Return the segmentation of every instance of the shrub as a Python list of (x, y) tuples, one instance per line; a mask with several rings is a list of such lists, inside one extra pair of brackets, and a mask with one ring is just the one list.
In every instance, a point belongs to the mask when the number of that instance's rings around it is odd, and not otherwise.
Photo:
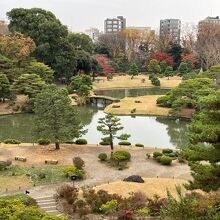
[(113, 78), (113, 76), (110, 72), (107, 76), (107, 80), (112, 80)]
[(150, 212), (150, 210), (146, 207), (136, 210), (135, 214), (136, 214), (140, 217), (145, 217), (149, 216)]
[(8, 139), (4, 140), (4, 143), (7, 144), (21, 144), (21, 142), (17, 140), (13, 139)]
[(38, 142), (39, 145), (49, 145), (50, 144), (50, 140), (48, 139), (39, 139)]
[(85, 162), (79, 157), (74, 157), (73, 159), (73, 163), (76, 168), (79, 169), (83, 169), (84, 165), (85, 167)]
[(144, 149), (144, 145), (139, 143), (135, 144), (136, 147), (143, 147)]
[(8, 160), (6, 161), (0, 161), (0, 171), (3, 170), (4, 170), (12, 164), (12, 161)]
[(127, 151), (115, 151), (112, 155), (112, 159), (119, 161), (130, 160), (131, 156), (131, 154)]
[(122, 141), (118, 143), (119, 145), (130, 146), (132, 144), (130, 142), (126, 141)]
[(71, 205), (77, 200), (78, 196), (78, 190), (75, 186), (71, 186), (71, 185), (66, 184), (61, 186), (57, 189), (57, 193), (56, 197), (58, 198), (65, 199), (68, 203), (69, 204)]
[(121, 210), (118, 214), (118, 219), (121, 220), (130, 220), (134, 219), (134, 211), (131, 209), (124, 209), (126, 210)]
[(156, 86), (160, 86), (160, 80), (155, 76), (154, 75), (151, 79), (151, 83)]
[(74, 142), (78, 145), (86, 145), (87, 144), (87, 140), (85, 139), (79, 139)]
[(155, 159), (159, 156), (160, 156), (164, 155), (160, 152), (157, 152), (157, 151), (153, 153), (153, 158), (155, 158)]
[(171, 165), (172, 161), (172, 158), (166, 156), (162, 156), (160, 159), (160, 163), (163, 165)]
[(98, 156), (98, 158), (102, 161), (106, 161), (107, 159), (107, 154), (105, 153), (100, 153)]
[(163, 149), (162, 152), (164, 154), (168, 154), (173, 153), (173, 150), (171, 149)]
[(75, 175), (79, 178), (77, 179), (83, 179), (85, 175), (85, 171), (81, 169), (75, 168), (77, 167), (70, 165), (68, 165), (63, 168), (63, 173), (64, 173), (66, 177), (71, 177), (69, 176)]
[(105, 214), (115, 213), (117, 210), (118, 203), (117, 200), (113, 199), (111, 200), (106, 203), (101, 205), (100, 210), (102, 212)]
[(161, 157), (163, 156), (159, 156), (155, 158), (156, 161), (160, 163)]

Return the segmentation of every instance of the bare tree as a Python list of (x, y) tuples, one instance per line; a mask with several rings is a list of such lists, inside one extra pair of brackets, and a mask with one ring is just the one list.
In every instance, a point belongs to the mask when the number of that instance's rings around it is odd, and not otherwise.
[(104, 34), (100, 35), (98, 39), (98, 43), (102, 43), (106, 45), (110, 50), (112, 57), (115, 58), (119, 57), (123, 54), (125, 53), (125, 44), (126, 46), (125, 37), (121, 34), (123, 33), (107, 33), (109, 34)]
[(203, 68), (208, 69), (209, 67), (220, 63), (220, 25), (216, 25), (205, 23), (204, 23), (199, 27), (198, 34), (198, 38), (196, 44), (196, 50), (200, 61)]

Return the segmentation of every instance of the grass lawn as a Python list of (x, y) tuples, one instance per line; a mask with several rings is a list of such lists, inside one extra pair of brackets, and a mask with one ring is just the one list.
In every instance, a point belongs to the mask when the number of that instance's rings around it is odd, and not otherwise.
[[(157, 98), (161, 96), (162, 95), (148, 95), (150, 96), (134, 97), (128, 97), (123, 99), (118, 103), (114, 103), (106, 107), (104, 111), (107, 113), (110, 113), (120, 115), (151, 115), (164, 116), (168, 116), (169, 114), (170, 109), (157, 106), (156, 103)], [(119, 108), (113, 108), (111, 107), (115, 105), (119, 105), (121, 107)], [(136, 112), (135, 113), (131, 113), (132, 108), (133, 109), (136, 108)], [(135, 103), (135, 101), (139, 101), (142, 103)]]
[(129, 196), (129, 194), (135, 192), (140, 191), (145, 193), (148, 197), (152, 198), (155, 194), (163, 198), (167, 196), (167, 189), (175, 196), (177, 195), (176, 190), (176, 186), (181, 185), (184, 193), (186, 191), (182, 185), (188, 182), (185, 180), (176, 179), (156, 178), (145, 178), (145, 183), (138, 183), (119, 181), (115, 182), (98, 186), (93, 189), (98, 190), (105, 190), (111, 194), (115, 193), (125, 197)]
[[(64, 166), (29, 166), (25, 167), (16, 165), (11, 165), (7, 170), (1, 171), (0, 172), (0, 179), (1, 185), (0, 192), (5, 192), (6, 187), (10, 191), (18, 190), (19, 188), (23, 189), (32, 186), (33, 184), (38, 185), (51, 184), (56, 183), (68, 181), (63, 172), (63, 168)], [(45, 174), (45, 178), (40, 178), (41, 174)]]
[[(131, 76), (127, 75), (123, 76), (114, 76), (113, 79), (108, 81), (106, 77), (97, 77), (95, 82), (93, 84), (93, 89), (97, 90), (100, 89), (128, 88), (147, 87), (152, 87), (151, 81), (148, 78), (148, 76), (142, 75), (140, 75), (133, 78), (135, 79), (131, 79)], [(169, 81), (167, 77), (165, 77), (160, 79), (161, 83), (161, 87), (166, 87), (171, 88), (176, 87), (180, 84), (182, 80), (181, 77), (173, 76), (175, 77), (170, 77)], [(142, 79), (145, 79), (145, 81), (143, 84)]]

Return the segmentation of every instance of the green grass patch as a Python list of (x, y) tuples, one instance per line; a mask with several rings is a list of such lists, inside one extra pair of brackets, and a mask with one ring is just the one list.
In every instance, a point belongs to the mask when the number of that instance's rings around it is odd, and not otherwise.
[(15, 165), (14, 165), (12, 166), (11, 166), (7, 169), (3, 171), (0, 171), (0, 175), (5, 176), (9, 176), (9, 177), (25, 175), (29, 176), (31, 181), (36, 185), (40, 185), (57, 183), (60, 182), (67, 181), (67, 179), (63, 171), (64, 166), (41, 166), (23, 167)]

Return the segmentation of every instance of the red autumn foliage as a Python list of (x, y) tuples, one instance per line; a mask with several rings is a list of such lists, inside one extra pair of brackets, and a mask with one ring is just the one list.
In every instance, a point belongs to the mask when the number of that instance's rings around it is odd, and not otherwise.
[(173, 66), (174, 62), (173, 57), (167, 53), (163, 52), (154, 52), (156, 53), (152, 54), (151, 59), (155, 59), (159, 62), (166, 61), (168, 65)]
[(114, 70), (110, 63), (110, 60), (104, 55), (97, 55), (96, 58), (97, 61), (100, 66), (102, 67), (103, 73), (107, 73), (106, 74), (114, 72)]
[(192, 68), (194, 68), (198, 65), (199, 61), (195, 54), (183, 53), (181, 57), (182, 62), (184, 62), (191, 61), (192, 65)]

